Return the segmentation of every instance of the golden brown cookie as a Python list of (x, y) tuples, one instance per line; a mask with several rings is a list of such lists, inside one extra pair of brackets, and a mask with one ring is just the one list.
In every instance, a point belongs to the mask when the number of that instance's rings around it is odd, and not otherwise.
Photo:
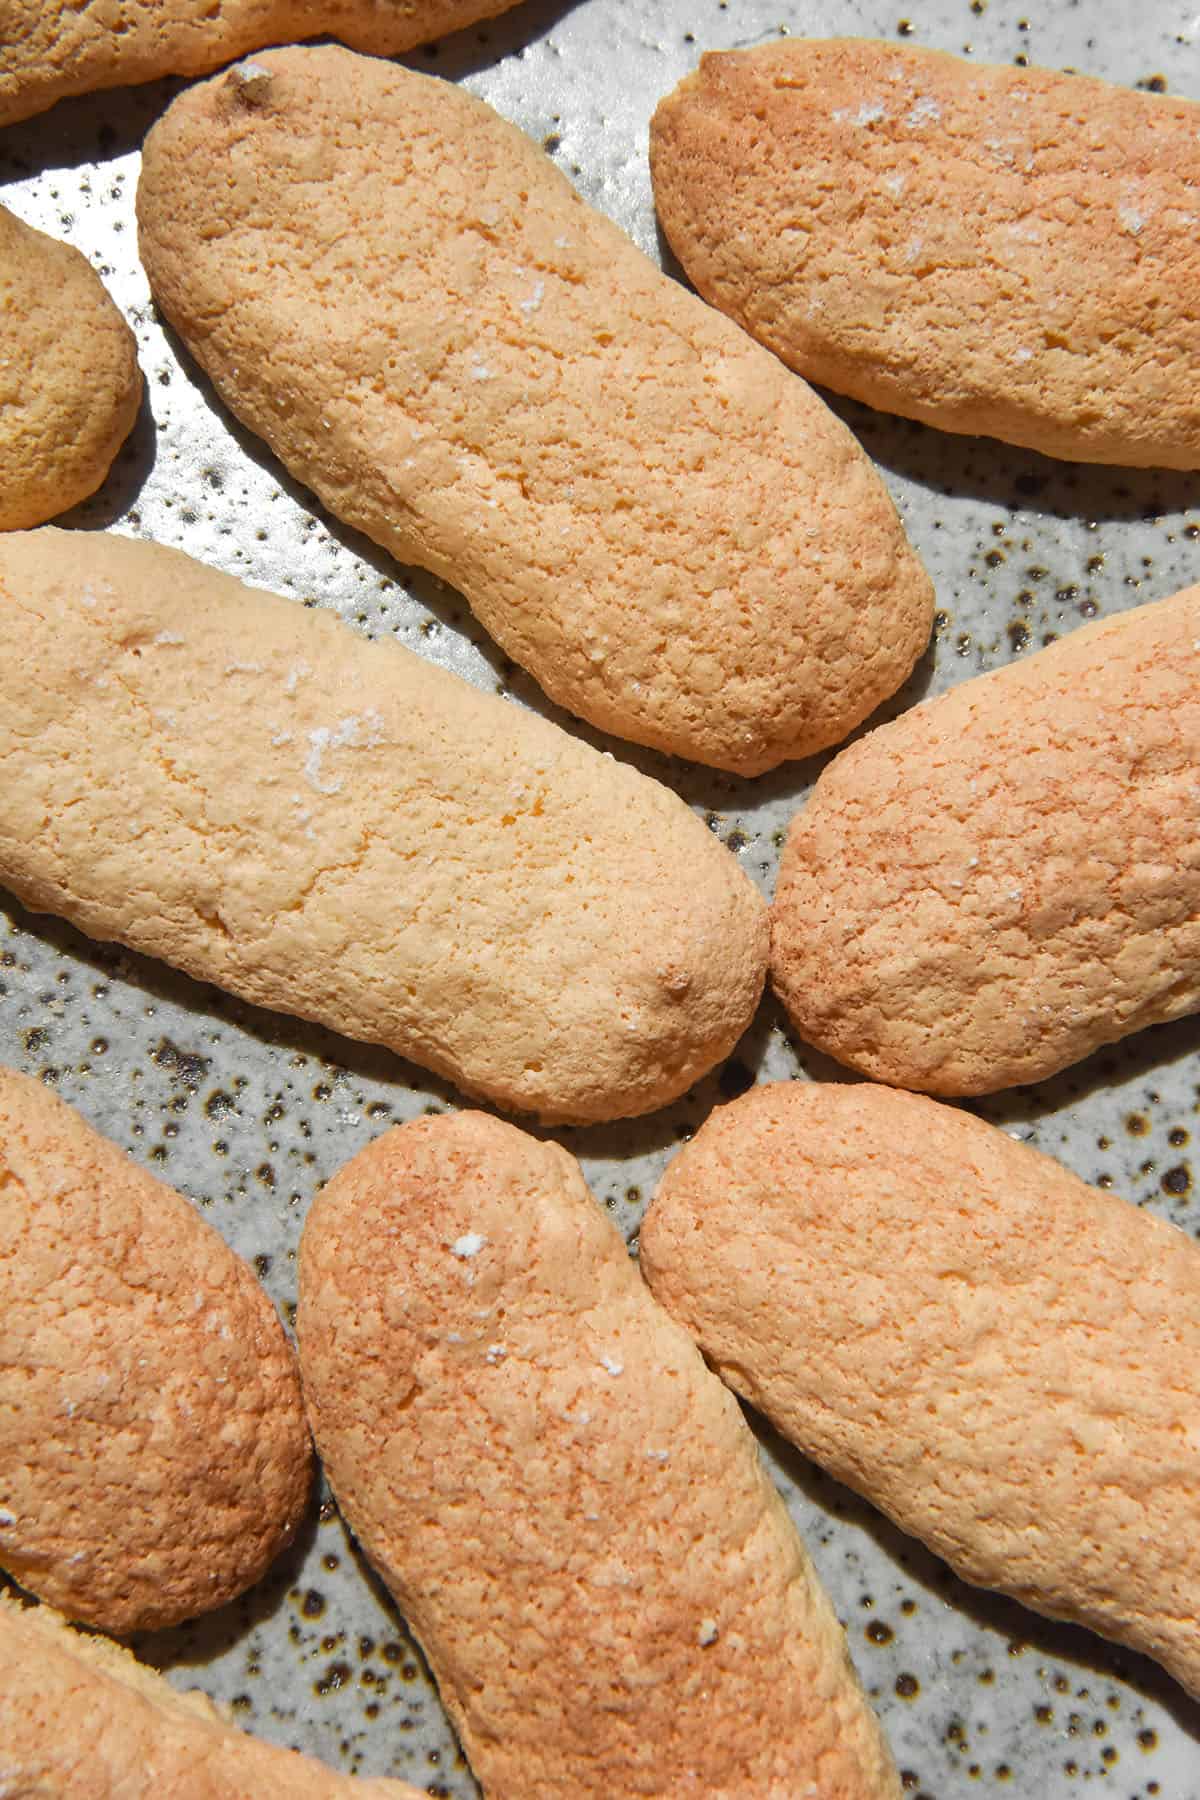
[(772, 979), (802, 1037), (830, 1055), (884, 1082), (946, 1095), (977, 1094), (1040, 1079), (1132, 1032), (1200, 1007), (1200, 847), (1194, 826), (1200, 778), (1200, 586), (1085, 627), (1030, 657), (965, 683), (863, 738), (832, 760), (788, 832), (773, 912)]
[(115, 454), (133, 426), (143, 392), (133, 334), (83, 254), (41, 233), (0, 206), (0, 532), (39, 525), (92, 494), (104, 481)]
[(665, 276), (610, 222), (590, 209), (540, 149), (478, 99), (446, 83), (332, 48), (274, 52), (180, 96), (148, 137), (138, 195), (141, 251), (157, 302), (232, 409), (337, 514), (398, 556), (455, 583), (497, 641), (566, 709), (619, 736), (747, 775), (840, 740), (904, 681), (929, 636), (933, 594), (879, 478), (841, 422), (769, 355)]
[(342, 1511), (418, 1635), (474, 1772), (490, 1800), (612, 1800), (615, 1795), (730, 1800), (872, 1800), (900, 1795), (898, 1777), (849, 1663), (845, 1640), (735, 1402), (645, 1288), (623, 1240), (589, 1194), (573, 1157), (487, 1116), (470, 1113), (423, 1119), (388, 1132), (347, 1163), (314, 1203), (301, 1244), (298, 1330), (305, 1392), (319, 1448)]
[(1200, 1249), (1188, 1234), (1082, 1181), (1042, 1154), (957, 1108), (876, 1086), (785, 1083), (758, 1087), (713, 1115), (672, 1161), (641, 1229), (641, 1264), (658, 1299), (690, 1330), (714, 1368), (805, 1452), (927, 1544), (968, 1581), (1001, 1590), (1048, 1616), (1072, 1620), (1157, 1659), (1193, 1693), (1200, 1692), (1200, 1547), (1194, 1525), (1200, 1461)]
[(675, 794), (522, 708), (481, 692), (389, 642), (370, 642), (329, 614), (250, 589), (175, 552), (124, 537), (45, 531), (0, 539), (0, 619), (10, 651), (0, 661), (0, 877), (30, 908), (60, 913), (93, 937), (121, 941), (246, 998), (387, 1046), (501, 1105), (583, 1122), (651, 1111), (676, 1097), (729, 1052), (754, 1013), (766, 971), (766, 908), (733, 857)]
[(261, 46), (328, 34), (361, 51), (388, 57), (506, 10), (515, 0), (214, 0), (5, 0), (0, 56), (0, 126), (45, 110), (66, 96), (150, 81), (166, 75), (201, 75)]
[(400, 1781), (352, 1779), (307, 1758), (252, 1739), (226, 1720), (202, 1693), (178, 1691), (111, 1641), (75, 1631), (47, 1607), (29, 1607), (0, 1590), (0, 1792), (14, 1800), (264, 1800), (268, 1795), (307, 1800), (417, 1800), (420, 1791)]
[(172, 1624), (219, 1607), (258, 1580), (296, 1531), (311, 1483), (311, 1452), (294, 1357), (273, 1309), (251, 1272), (183, 1196), (140, 1169), (39, 1082), (3, 1068), (0, 1081), (0, 1565), (25, 1587), (77, 1620), (120, 1634)]
[(651, 162), (657, 211), (672, 247), (699, 291), (808, 378), (875, 406), (951, 431), (988, 435), (1054, 456), (1097, 462), (1190, 469), (1200, 466), (1200, 315), (1192, 299), (1200, 280), (1200, 107), (1183, 99), (1127, 90), (1076, 74), (969, 62), (934, 50), (862, 39), (794, 40), (710, 56), (658, 107), (651, 129)]

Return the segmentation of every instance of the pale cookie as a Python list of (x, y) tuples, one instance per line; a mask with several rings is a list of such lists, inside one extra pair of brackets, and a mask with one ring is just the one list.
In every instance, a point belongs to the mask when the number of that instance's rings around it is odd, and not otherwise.
[(641, 1229), (641, 1265), (657, 1296), (694, 1336), (713, 1367), (791, 1441), (945, 1559), (966, 1580), (1007, 1593), (1044, 1615), (1074, 1621), (1159, 1660), (1192, 1693), (1200, 1692), (1200, 1548), (1195, 1501), (1200, 1485), (1200, 1250), (1188, 1234), (1078, 1179), (1049, 1158), (957, 1108), (875, 1086), (786, 1083), (756, 1088), (713, 1115), (671, 1163)]
[(0, 126), (41, 112), (67, 96), (176, 76), (204, 75), (250, 50), (327, 34), (361, 51), (388, 57), (506, 10), (515, 0), (4, 0), (0, 66)]
[(559, 1120), (594, 1121), (650, 1111), (676, 1097), (729, 1052), (754, 1013), (766, 968), (766, 907), (734, 858), (675, 794), (523, 709), (477, 690), (390, 642), (370, 642), (327, 613), (247, 588), (173, 551), (121, 537), (45, 531), (0, 540), (0, 621), (9, 650), (0, 661), (0, 877), (30, 908), (60, 913), (94, 938), (118, 940), (244, 997), (389, 1047), (496, 1103)]
[(258, 1580), (295, 1533), (309, 1491), (312, 1457), (293, 1354), (270, 1302), (249, 1269), (184, 1197), (139, 1168), (38, 1081), (0, 1068), (0, 1568), (72, 1618), (121, 1634), (170, 1625), (223, 1605)]
[(873, 405), (949, 431), (984, 434), (1070, 460), (1188, 469), (1200, 466), (1200, 154), (1200, 106), (1035, 67), (989, 66), (891, 42), (796, 40), (707, 57), (657, 109), (650, 132), (655, 204), (670, 244), (699, 291), (809, 379)]
[(488, 631), (560, 704), (608, 732), (747, 775), (840, 740), (905, 680), (929, 635), (933, 594), (880, 480), (845, 427), (774, 359), (662, 273), (609, 221), (591, 210), (539, 149), (477, 98), (443, 82), (331, 48), (277, 52), (182, 95), (148, 137), (138, 195), (140, 247), (156, 299), (230, 407), (336, 513), (396, 555), (460, 587)]
[(41, 233), (0, 206), (0, 532), (37, 525), (85, 499), (101, 485), (118, 450), (133, 426), (143, 392), (133, 334), (83, 254)]
[(73, 1630), (47, 1607), (29, 1607), (0, 1590), (0, 1794), (11, 1800), (264, 1800), (269, 1796), (300, 1800), (421, 1800), (424, 1792), (399, 1781), (353, 1779), (308, 1758), (255, 1740), (227, 1721), (207, 1697), (196, 1691), (180, 1692), (112, 1642)]
[(1127, 1034), (1200, 1008), (1200, 847), (1194, 823), (1200, 778), (1200, 586), (1085, 627), (1034, 655), (963, 684), (865, 737), (833, 760), (789, 829), (773, 916), (772, 979), (800, 1034), (826, 1053), (884, 1082), (944, 1094), (977, 1094), (1041, 1079)]
[(316, 1199), (301, 1242), (298, 1332), (306, 1400), (328, 1476), (348, 1522), (418, 1635), (473, 1770), (489, 1800), (613, 1800), (613, 1796), (709, 1800), (899, 1800), (899, 1780), (849, 1661), (844, 1637), (734, 1400), (646, 1289), (621, 1237), (588, 1193), (577, 1164), (564, 1150), (481, 1114), (430, 1117), (390, 1131), (352, 1159)]

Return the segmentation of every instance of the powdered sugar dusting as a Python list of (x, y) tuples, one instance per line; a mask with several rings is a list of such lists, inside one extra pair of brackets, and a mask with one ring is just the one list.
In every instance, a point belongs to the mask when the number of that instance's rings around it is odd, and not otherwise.
[(835, 123), (844, 123), (848, 121), (862, 129), (887, 117), (883, 103), (872, 101), (863, 103), (854, 114), (848, 108), (837, 109), (831, 114)]
[(941, 110), (937, 102), (928, 96), (919, 96), (904, 119), (905, 123), (915, 129), (938, 122), (941, 118)]
[(339, 776), (328, 782), (321, 779), (321, 762), (327, 750), (349, 747), (372, 748), (382, 740), (383, 720), (373, 708), (362, 715), (346, 715), (335, 728), (317, 727), (308, 733), (310, 749), (304, 765), (304, 776), (314, 791), (327, 796), (339, 793), (345, 785)]

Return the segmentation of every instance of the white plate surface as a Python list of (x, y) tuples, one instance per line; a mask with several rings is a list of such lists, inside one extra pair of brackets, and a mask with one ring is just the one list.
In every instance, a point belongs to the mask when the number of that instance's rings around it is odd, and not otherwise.
[[(392, 1058), (240, 1003), (46, 918), (32, 918), (0, 893), (0, 1059), (41, 1075), (100, 1128), (200, 1204), (291, 1316), (298, 1230), (318, 1185), (386, 1124), (457, 1103), (449, 1089)], [(940, 1562), (766, 1435), (769, 1461), (849, 1632), (851, 1649), (914, 1797), (1005, 1793), (1046, 1800), (1078, 1794), (1194, 1800), (1200, 1795), (1200, 1709), (1151, 1664), (958, 1583)], [(157, 320), (136, 255), (133, 205), (142, 136), (181, 83), (77, 100), (0, 135), (0, 197), (25, 219), (78, 245), (94, 262), (137, 331), (148, 405), (102, 492), (66, 521), (175, 543), (220, 569), (327, 607), (524, 704), (551, 710), (486, 640), (455, 593), (392, 562), (327, 516), (227, 417)], [(532, 0), (505, 17), (411, 56), (412, 66), (464, 82), (546, 146), (587, 197), (659, 257), (646, 162), (647, 125), (654, 106), (706, 49), (748, 45), (780, 35), (864, 34), (935, 46), (981, 59), (1065, 66), (1200, 98), (1198, 0), (1029, 0), (894, 0), (694, 0)], [(1165, 595), (1200, 578), (1200, 477), (1075, 468), (985, 441), (954, 439), (835, 402), (877, 461), (939, 590), (937, 641), (904, 697), (936, 692), (1101, 615)], [(228, 1701), (247, 1728), (357, 1772), (401, 1775), (435, 1795), (476, 1793), (413, 1644), (327, 1503), (271, 1579), (219, 1616), (140, 1643), (178, 1684), (197, 1684)], [(1198, 1127), (1200, 1025), (1189, 1021), (1137, 1037), (1043, 1085), (981, 1102), (978, 1111), (1097, 1182), (1195, 1231), (1191, 1140)], [(630, 1239), (672, 1147), (722, 1098), (750, 1082), (836, 1072), (791, 1043), (768, 1002), (731, 1064), (670, 1110), (637, 1124), (559, 1133), (582, 1160), (597, 1197)], [(613, 743), (605, 746), (678, 787), (769, 894), (780, 832), (816, 777), (817, 762), (742, 782)]]

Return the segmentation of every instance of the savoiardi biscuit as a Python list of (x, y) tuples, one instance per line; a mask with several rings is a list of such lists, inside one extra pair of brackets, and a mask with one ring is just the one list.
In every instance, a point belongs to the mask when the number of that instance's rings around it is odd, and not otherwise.
[(879, 477), (843, 424), (779, 362), (656, 268), (612, 223), (589, 208), (538, 147), (474, 96), (445, 82), (332, 48), (272, 52), (180, 96), (148, 136), (137, 198), (141, 252), (157, 303), (233, 411), (338, 515), (395, 554), (454, 583), (498, 642), (560, 705), (610, 733), (747, 775), (839, 741), (905, 680), (928, 638), (934, 597)]
[(1089, 77), (1021, 66), (990, 66), (891, 41), (798, 39), (709, 56), (657, 108), (650, 135), (656, 210), (673, 249), (699, 291), (809, 379), (878, 407), (950, 431), (991, 436), (1055, 456), (1086, 461), (1190, 469), (1200, 466), (1200, 315), (1192, 300), (1200, 280), (1200, 106), (1172, 96), (1130, 91)]
[(1083, 627), (1030, 657), (962, 684), (864, 737), (832, 760), (788, 831), (773, 910), (772, 979), (800, 1034), (813, 1045), (879, 1081), (945, 1095), (979, 1094), (1041, 1079), (1130, 1033), (1200, 1007), (1200, 847), (1194, 826), (1200, 777), (1200, 586)]
[(115, 455), (133, 426), (143, 391), (133, 334), (86, 258), (78, 250), (43, 234), (0, 206), (0, 532), (39, 525), (91, 495), (104, 481)]
[(422, 1800), (422, 1791), (400, 1781), (346, 1777), (312, 1759), (254, 1739), (226, 1720), (208, 1698), (197, 1690), (180, 1691), (112, 1641), (74, 1630), (47, 1606), (29, 1606), (0, 1589), (0, 1792), (17, 1800), (249, 1800), (250, 1796), (285, 1795), (291, 1800)]
[(161, 77), (200, 75), (259, 47), (328, 34), (361, 51), (387, 57), (506, 10), (513, 0), (216, 0), (117, 0), (113, 6), (75, 0), (5, 0), (0, 59), (0, 126), (41, 112), (68, 96), (155, 80)]
[(491, 1800), (690, 1795), (734, 1800), (899, 1800), (899, 1778), (851, 1667), (844, 1637), (734, 1400), (646, 1288), (621, 1236), (588, 1192), (576, 1161), (563, 1149), (482, 1114), (426, 1118), (384, 1133), (337, 1173), (313, 1204), (300, 1246), (298, 1334), (305, 1396), (322, 1460), (343, 1514), (419, 1638), (476, 1778)]
[(676, 794), (520, 707), (479, 691), (388, 641), (370, 642), (328, 613), (248, 588), (170, 549), (114, 536), (46, 530), (0, 538), (0, 621), (10, 650), (0, 662), (0, 879), (32, 909), (59, 913), (93, 937), (125, 943), (251, 1000), (389, 1047), (500, 1105), (582, 1122), (647, 1112), (678, 1096), (730, 1051), (755, 1011), (766, 966), (766, 906), (735, 860)]
[(225, 1604), (258, 1580), (296, 1532), (307, 1499), (313, 1463), (294, 1356), (270, 1302), (248, 1267), (182, 1195), (147, 1174), (37, 1080), (0, 1068), (0, 1568), (70, 1617), (118, 1634), (170, 1625)]
[(1043, 1154), (957, 1108), (873, 1085), (791, 1083), (760, 1086), (715, 1113), (670, 1163), (640, 1232), (641, 1265), (657, 1297), (695, 1337), (711, 1365), (793, 1443), (927, 1544), (968, 1581), (999, 1590), (1050, 1617), (1072, 1620), (1160, 1661), (1192, 1693), (1200, 1692), (1200, 1556), (1194, 1505), (1200, 1476), (1200, 1250), (1189, 1234), (1076, 1177)]

